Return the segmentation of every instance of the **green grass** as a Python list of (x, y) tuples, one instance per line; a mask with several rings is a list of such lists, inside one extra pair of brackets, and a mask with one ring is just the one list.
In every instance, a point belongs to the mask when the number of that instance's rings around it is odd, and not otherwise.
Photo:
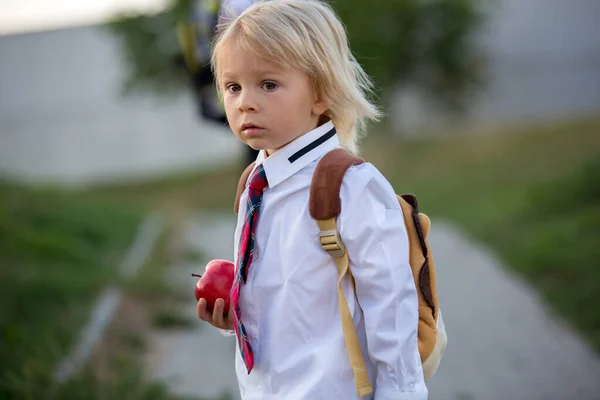
[(121, 361), (122, 377), (117, 380), (100, 381), (90, 368), (77, 375), (65, 385), (59, 385), (52, 378), (58, 361), (70, 352), (76, 338), (89, 316), (90, 307), (106, 284), (118, 282), (118, 266), (144, 214), (134, 207), (124, 206), (94, 198), (45, 190), (27, 189), (3, 182), (0, 186), (0, 327), (0, 399), (124, 398), (126, 392), (131, 399), (159, 399), (160, 388), (144, 384), (137, 369)]
[(109, 399), (154, 400), (184, 400), (184, 397), (176, 397), (168, 393), (162, 384), (148, 382), (137, 362), (129, 358), (122, 357), (111, 364), (116, 378), (99, 380), (97, 374), (92, 368), (86, 368), (63, 385), (50, 384), (46, 387), (24, 384), (18, 391), (18, 397), (5, 397), (9, 399), (19, 399), (28, 400), (47, 399), (102, 400)]
[(377, 135), (365, 147), (365, 157), (375, 164), (391, 182), (398, 193), (411, 192), (418, 195), (421, 210), (433, 217), (442, 217), (455, 221), (474, 239), (489, 244), (507, 264), (538, 288), (552, 308), (574, 324), (600, 349), (600, 267), (600, 153), (600, 119), (587, 118), (553, 123), (545, 126), (527, 126), (491, 135), (454, 136), (445, 139), (412, 141), (386, 140)]
[[(129, 186), (124, 195), (114, 195), (111, 191), (77, 192), (25, 188), (4, 182), (0, 184), (0, 328), (0, 399), (73, 399), (184, 400), (167, 392), (164, 385), (148, 381), (142, 360), (146, 350), (145, 333), (155, 323), (162, 329), (189, 326), (189, 321), (167, 310), (169, 305), (176, 308), (181, 305), (176, 303), (185, 295), (166, 284), (164, 273), (170, 257), (167, 247), (173, 240), (170, 223), (162, 238), (137, 276), (131, 281), (122, 281), (117, 273), (120, 263), (146, 213), (159, 205), (149, 193), (131, 194), (136, 191)], [(91, 307), (98, 295), (109, 284), (119, 284), (124, 290), (124, 297), (115, 319), (104, 334), (92, 359), (66, 382), (60, 385), (54, 378), (55, 367), (71, 350), (83, 326), (88, 320)], [(173, 191), (157, 189), (156, 194), (169, 198)], [(188, 300), (194, 294), (186, 293)], [(186, 259), (193, 255), (183, 254)]]
[(118, 184), (99, 186), (87, 191), (84, 196), (92, 198), (99, 197), (108, 201), (116, 201), (123, 204), (130, 204), (148, 209), (160, 209), (172, 216), (182, 216), (178, 213), (196, 209), (200, 209), (233, 212), (233, 205), (239, 176), (245, 167), (239, 163), (233, 163), (222, 168), (205, 173), (200, 173), (192, 171), (179, 174), (166, 178), (158, 180), (145, 181), (133, 184)]

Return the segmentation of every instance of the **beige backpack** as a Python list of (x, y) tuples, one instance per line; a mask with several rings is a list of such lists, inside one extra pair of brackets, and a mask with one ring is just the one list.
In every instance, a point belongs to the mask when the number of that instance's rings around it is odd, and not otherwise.
[[(358, 396), (368, 395), (372, 390), (357, 334), (354, 327), (351, 314), (340, 284), (347, 273), (354, 287), (354, 280), (349, 267), (349, 259), (337, 229), (336, 220), (341, 211), (341, 204), (339, 193), (344, 175), (351, 166), (360, 164), (365, 161), (342, 149), (335, 149), (328, 153), (319, 161), (312, 179), (310, 190), (309, 211), (320, 227), (320, 241), (322, 248), (334, 258), (338, 269), (338, 283), (337, 287), (342, 327), (347, 348), (354, 375)], [(438, 304), (435, 267), (427, 237), (430, 229), (430, 219), (424, 214), (419, 212), (417, 198), (412, 195), (403, 195), (397, 197), (403, 212), (405, 225), (409, 240), (409, 260), (418, 294), (419, 321), (418, 326), (418, 345), (426, 381), (436, 372), (446, 346), (447, 338)], [(234, 209), (237, 214), (239, 204), (239, 199), (254, 164), (250, 164), (240, 178)]]

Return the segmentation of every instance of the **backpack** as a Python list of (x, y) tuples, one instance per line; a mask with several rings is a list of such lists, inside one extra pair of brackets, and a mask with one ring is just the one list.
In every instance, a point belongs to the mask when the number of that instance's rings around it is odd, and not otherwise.
[[(334, 258), (338, 271), (338, 282), (337, 287), (342, 327), (351, 365), (352, 365), (358, 395), (363, 396), (372, 392), (372, 386), (369, 379), (365, 363), (346, 299), (341, 287), (342, 280), (347, 273), (354, 288), (354, 280), (349, 267), (349, 259), (337, 229), (336, 220), (341, 211), (341, 203), (339, 193), (344, 175), (350, 166), (362, 164), (364, 160), (351, 154), (344, 149), (338, 148), (327, 153), (318, 163), (311, 182), (309, 200), (309, 212), (320, 228), (320, 241), (322, 248)], [(425, 380), (429, 380), (437, 370), (446, 347), (447, 337), (438, 303), (435, 268), (433, 259), (427, 237), (430, 229), (430, 219), (419, 211), (417, 198), (411, 194), (397, 195), (402, 210), (409, 241), (409, 262), (417, 290), (419, 319), (418, 326), (418, 344)], [(239, 200), (254, 165), (252, 162), (242, 174), (239, 181), (234, 209), (237, 214), (239, 206)]]

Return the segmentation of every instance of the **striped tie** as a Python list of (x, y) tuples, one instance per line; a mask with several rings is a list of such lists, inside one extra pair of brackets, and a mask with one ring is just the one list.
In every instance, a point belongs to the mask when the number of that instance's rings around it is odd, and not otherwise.
[(240, 293), (240, 285), (246, 282), (248, 274), (248, 269), (252, 263), (253, 251), (255, 237), (254, 233), (257, 225), (262, 196), (264, 190), (268, 185), (267, 180), (263, 166), (259, 165), (255, 170), (250, 180), (248, 191), (248, 196), (246, 216), (241, 232), (237, 263), (237, 271), (231, 293), (231, 302), (233, 323), (242, 357), (250, 374), (254, 364), (254, 355), (244, 326), (242, 322), (241, 313), (238, 302)]

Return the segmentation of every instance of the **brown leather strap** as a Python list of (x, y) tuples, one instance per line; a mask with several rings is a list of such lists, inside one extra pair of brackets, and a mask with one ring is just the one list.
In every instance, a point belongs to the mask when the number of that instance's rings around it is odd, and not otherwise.
[(310, 190), (309, 207), (309, 211), (312, 217), (317, 220), (324, 220), (337, 217), (341, 211), (340, 191), (344, 175), (349, 168), (354, 165), (358, 165), (364, 162), (362, 158), (355, 156), (343, 149), (335, 149), (326, 154), (318, 163), (313, 176)]
[(406, 201), (406, 202), (410, 204), (417, 213), (419, 213), (419, 207), (417, 197), (413, 194), (404, 194), (400, 196)]
[(238, 214), (240, 198), (246, 186), (249, 176), (252, 171), (255, 164), (253, 161), (250, 165), (248, 165), (241, 175), (239, 180), (238, 185), (236, 196), (234, 204), (234, 211), (237, 215)]

